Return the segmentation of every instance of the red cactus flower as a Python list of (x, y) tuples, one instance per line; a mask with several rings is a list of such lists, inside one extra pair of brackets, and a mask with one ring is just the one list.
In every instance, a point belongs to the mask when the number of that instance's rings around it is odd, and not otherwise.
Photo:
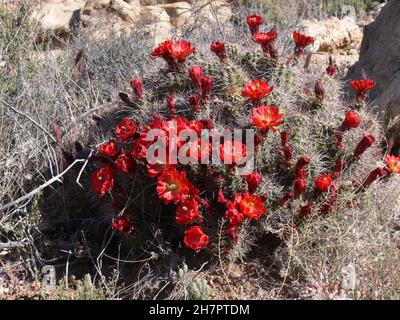
[(200, 215), (199, 214), (199, 204), (197, 199), (193, 199), (189, 200), (181, 201), (177, 207), (176, 214), (176, 222), (178, 225), (182, 225), (191, 223), (195, 221), (200, 222), (202, 220)]
[(333, 180), (330, 175), (323, 175), (312, 180), (314, 181), (316, 191), (321, 192), (327, 192), (332, 183)]
[(227, 60), (227, 55), (225, 45), (225, 43), (221, 40), (218, 41), (213, 43), (211, 43), (210, 48), (211, 51), (217, 55), (221, 62), (225, 63)]
[(330, 76), (334, 76), (337, 72), (337, 68), (334, 66), (328, 65), (328, 67), (326, 69), (326, 73)]
[(93, 190), (97, 193), (98, 193), (100, 198), (104, 196), (105, 194), (113, 189), (114, 185), (114, 172), (113, 170), (110, 166), (106, 165), (96, 170), (95, 170), (91, 176), (91, 183)]
[(227, 232), (230, 237), (231, 238), (233, 242), (237, 242), (238, 240), (239, 234), (238, 236), (237, 227), (238, 226), (230, 225), (227, 228)]
[(108, 142), (101, 145), (98, 150), (100, 154), (104, 156), (108, 156), (112, 157), (117, 155), (118, 153), (118, 147), (116, 141), (112, 139), (113, 140), (109, 140)]
[(360, 124), (361, 123), (361, 119), (359, 115), (356, 112), (350, 111), (346, 113), (345, 118), (343, 122), (340, 127), (340, 130), (344, 131), (349, 130), (353, 128), (357, 128)]
[(262, 175), (260, 173), (256, 172), (252, 172), (252, 173), (246, 176), (245, 178), (247, 183), (248, 189), (250, 193), (254, 193), (259, 185), (260, 185), (262, 179)]
[(131, 150), (129, 152), (133, 158), (143, 161), (147, 160), (146, 159), (147, 153), (147, 147), (139, 142), (137, 140), (133, 145)]
[(252, 36), (254, 36), (259, 33), (259, 28), (262, 23), (263, 23), (263, 19), (262, 16), (261, 16), (254, 14), (247, 17), (247, 23), (250, 29)]
[(281, 131), (280, 134), (281, 142), (281, 146), (283, 147), (287, 146), (289, 138), (289, 132), (287, 131)]
[(277, 33), (275, 28), (274, 27), (271, 31), (263, 33), (259, 33), (254, 36), (254, 40), (259, 44), (261, 45), (265, 56), (271, 55), (273, 58), (277, 55), (275, 52), (276, 48), (274, 45), (274, 43), (277, 38)]
[(114, 219), (112, 223), (112, 228), (118, 232), (122, 233), (130, 231), (132, 229), (132, 225), (128, 218), (123, 216), (119, 216)]
[(300, 211), (300, 215), (303, 217), (309, 216), (313, 214), (313, 207), (311, 203), (308, 203), (308, 204), (301, 207)]
[(218, 203), (223, 204), (225, 205), (228, 201), (225, 196), (222, 190), (220, 188), (218, 191), (217, 199)]
[(298, 59), (303, 52), (306, 46), (307, 46), (314, 43), (315, 39), (312, 37), (294, 31), (293, 34), (293, 38), (295, 42), (295, 55)]
[(264, 47), (265, 46), (267, 46), (273, 42), (277, 39), (277, 35), (276, 28), (274, 28), (268, 32), (256, 34), (254, 38), (256, 42), (260, 44)]
[(247, 153), (245, 145), (238, 141), (230, 141), (228, 140), (223, 143), (220, 147), (220, 157), (222, 161), (226, 164), (230, 164), (235, 165), (241, 164), (241, 163), (246, 156)]
[(288, 201), (294, 198), (294, 193), (290, 191), (290, 192), (285, 193), (281, 198), (279, 201), (279, 205), (282, 207), (284, 207)]
[(244, 218), (244, 216), (239, 207), (238, 208), (238, 203), (234, 201), (232, 202), (229, 201), (227, 204), (227, 209), (225, 213), (225, 217), (228, 219), (230, 226), (235, 226), (235, 227), (239, 226), (242, 222)]
[(400, 157), (397, 157), (393, 155), (387, 155), (384, 160), (390, 172), (396, 173), (400, 173)]
[(156, 48), (152, 50), (151, 55), (151, 57), (155, 58), (157, 57), (161, 57), (167, 60), (171, 59), (170, 49), (173, 42), (170, 38), (162, 43)]
[(245, 87), (242, 93), (243, 98), (244, 97), (248, 97), (253, 103), (258, 104), (262, 99), (268, 95), (273, 91), (273, 87), (269, 87), (268, 82), (264, 82), (259, 80), (254, 80), (254, 81), (246, 83)]
[(195, 48), (192, 47), (190, 42), (186, 41), (180, 41), (174, 42), (171, 40), (167, 40), (160, 44), (157, 48), (153, 49), (151, 55), (153, 58), (160, 57), (164, 58), (171, 67), (175, 66), (174, 61), (178, 62), (179, 64), (183, 64), (189, 55), (195, 52)]
[(378, 167), (371, 172), (365, 181), (363, 185), (366, 189), (367, 188), (375, 181), (379, 178), (384, 176), (387, 175), (388, 171), (387, 173), (386, 169)]
[(375, 137), (371, 135), (364, 135), (363, 137), (356, 147), (354, 152), (354, 156), (357, 158), (361, 156), (368, 148), (370, 148), (375, 141)]
[(131, 157), (129, 153), (127, 155), (123, 150), (118, 156), (114, 163), (115, 168), (120, 171), (125, 173), (129, 173), (134, 171), (135, 167), (135, 164)]
[(198, 201), (199, 201), (199, 205), (210, 212), (211, 208), (211, 205), (209, 200), (203, 198), (199, 198)]
[(171, 95), (168, 95), (167, 98), (167, 103), (171, 116), (171, 117), (175, 117), (177, 113), (176, 106), (174, 99), (175, 98)]
[(185, 200), (189, 200), (194, 199), (198, 200), (199, 199), (199, 195), (200, 193), (199, 189), (194, 186), (194, 185), (189, 182), (188, 181), (189, 191), (185, 196)]
[(316, 83), (314, 89), (315, 95), (318, 101), (323, 101), (324, 99), (325, 92), (323, 83), (322, 79), (319, 79)]
[(193, 53), (195, 52), (195, 48), (192, 47), (190, 42), (188, 41), (179, 41), (172, 43), (169, 50), (172, 57), (176, 59), (180, 64), (184, 63), (187, 57)]
[(188, 128), (194, 130), (200, 137), (202, 129), (203, 129), (205, 128), (204, 123), (205, 122), (201, 121), (193, 120), (188, 122)]
[(260, 196), (252, 194), (245, 193), (243, 194), (235, 197), (235, 202), (239, 203), (239, 207), (241, 212), (243, 213), (245, 217), (256, 220), (259, 220), (266, 213), (266, 209), (264, 203), (264, 202)]
[(291, 166), (293, 157), (293, 147), (288, 145), (287, 145), (282, 148), (282, 149), (284, 157), (284, 162), (287, 167)]
[(142, 80), (138, 79), (135, 79), (130, 81), (130, 84), (138, 99), (143, 99), (143, 87)]
[(331, 175), (332, 179), (336, 179), (340, 176), (346, 165), (346, 161), (342, 159), (340, 159), (336, 160), (336, 161)]
[(295, 171), (296, 172), (300, 171), (302, 169), (311, 162), (311, 159), (309, 157), (305, 156), (303, 157), (302, 157), (296, 162)]
[(307, 177), (307, 173), (304, 169), (310, 162), (311, 161), (309, 157), (305, 156), (297, 160), (294, 170), (294, 177), (297, 178), (305, 178)]
[(197, 113), (200, 111), (200, 97), (197, 95), (195, 95), (191, 97), (189, 103), (190, 101), (190, 103), (192, 107), (194, 112)]
[(294, 193), (295, 197), (297, 197), (302, 194), (305, 193), (307, 184), (307, 182), (306, 178), (302, 177), (298, 177), (294, 179), (293, 184)]
[(214, 122), (213, 120), (209, 119), (204, 119), (199, 121), (202, 123), (203, 127), (210, 130), (214, 128), (215, 127)]
[(176, 204), (183, 200), (185, 200), (190, 191), (190, 182), (187, 180), (185, 171), (179, 172), (175, 169), (167, 169), (159, 176), (156, 189), (159, 197), (166, 205), (172, 202)]
[(361, 118), (360, 117), (356, 112), (350, 111), (346, 113), (345, 118), (338, 130), (336, 134), (336, 142), (339, 149), (344, 149), (343, 141), (344, 133), (344, 132), (353, 128), (357, 128), (361, 122)]
[(207, 246), (209, 240), (207, 235), (205, 234), (200, 226), (194, 226), (187, 229), (184, 234), (184, 242), (185, 246), (195, 251), (196, 252), (198, 252)]
[(157, 163), (153, 164), (147, 164), (146, 166), (148, 174), (149, 177), (152, 178), (156, 177), (160, 175), (166, 170), (175, 168), (175, 165), (164, 163)]
[(237, 228), (242, 222), (245, 217), (252, 219), (259, 220), (266, 212), (263, 198), (259, 196), (252, 194), (247, 193), (241, 194), (235, 194), (234, 201), (227, 201), (221, 190), (220, 189), (218, 197), (219, 202), (225, 204), (227, 209), (224, 216), (228, 219), (229, 223), (228, 230), (227, 228), (228, 233), (233, 240), (236, 241), (238, 237)]
[(262, 106), (253, 109), (252, 122), (253, 125), (258, 128), (264, 133), (270, 130), (273, 132), (277, 129), (275, 128), (285, 122), (281, 119), (285, 116), (279, 113), (279, 108), (272, 106)]
[(194, 66), (189, 69), (189, 75), (196, 88), (199, 90), (201, 89), (201, 80), (204, 75), (203, 68), (199, 66)]
[(207, 141), (200, 139), (199, 139), (187, 143), (179, 149), (179, 154), (186, 154), (187, 157), (191, 159), (194, 163), (200, 163), (203, 159), (204, 161), (208, 161), (211, 153), (211, 144)]
[(212, 88), (214, 80), (212, 77), (203, 76), (201, 79), (201, 95), (202, 101), (207, 101), (209, 98)]
[(285, 131), (282, 131), (280, 132), (281, 144), (284, 157), (284, 162), (286, 166), (291, 166), (293, 157), (293, 147), (289, 145), (288, 146), (289, 132)]
[(372, 80), (367, 79), (365, 80), (354, 80), (349, 82), (351, 86), (356, 92), (357, 96), (357, 100), (362, 102), (363, 101), (365, 100), (366, 95), (369, 90), (375, 87), (376, 83)]
[(115, 134), (117, 138), (121, 140), (121, 142), (126, 142), (130, 140), (132, 138), (136, 131), (136, 125), (134, 121), (129, 119), (130, 118), (125, 118), (116, 126), (116, 130)]
[(326, 72), (329, 76), (333, 76), (337, 73), (337, 69), (334, 65), (332, 57), (330, 55), (329, 60), (329, 64), (327, 68), (326, 67)]

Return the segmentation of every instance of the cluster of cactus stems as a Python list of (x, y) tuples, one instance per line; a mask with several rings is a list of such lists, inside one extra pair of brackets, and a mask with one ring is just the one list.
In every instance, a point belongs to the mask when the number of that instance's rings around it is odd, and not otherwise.
[[(292, 55), (283, 62), (275, 42), (279, 33), (275, 27), (267, 32), (259, 32), (264, 20), (260, 15), (250, 15), (247, 20), (253, 42), (261, 46), (261, 52), (248, 52), (240, 56), (235, 46), (226, 44), (221, 40), (211, 43), (209, 49), (220, 62), (216, 64), (193, 65), (191, 59), (196, 50), (189, 41), (165, 41), (152, 51), (151, 56), (165, 60), (167, 69), (161, 71), (166, 79), (165, 108), (162, 112), (151, 110), (151, 90), (145, 91), (145, 79), (133, 79), (130, 83), (132, 94), (120, 93), (123, 103), (132, 108), (148, 110), (152, 117), (150, 121), (139, 124), (129, 117), (124, 119), (115, 127), (115, 136), (99, 147), (97, 155), (91, 159), (98, 165), (91, 177), (92, 188), (102, 197), (112, 200), (116, 215), (111, 224), (116, 231), (129, 234), (134, 227), (135, 213), (126, 208), (127, 193), (118, 182), (119, 176), (136, 174), (156, 182), (156, 196), (167, 206), (176, 206), (176, 224), (185, 226), (183, 233), (183, 244), (196, 252), (211, 247), (207, 227), (214, 220), (225, 217), (227, 224), (227, 231), (233, 242), (238, 240), (238, 231), (245, 219), (258, 221), (277, 208), (284, 210), (298, 205), (297, 218), (301, 220), (309, 216), (330, 214), (335, 211), (340, 194), (347, 191), (340, 180), (344, 173), (357, 164), (366, 151), (379, 140), (367, 131), (349, 154), (344, 152), (346, 135), (360, 126), (363, 121), (360, 111), (365, 104), (368, 90), (376, 86), (374, 82), (367, 79), (349, 82), (357, 95), (353, 104), (342, 117), (342, 125), (331, 129), (335, 131), (336, 147), (326, 142), (326, 157), (330, 159), (330, 166), (315, 177), (309, 167), (312, 160), (307, 154), (300, 154), (293, 126), (288, 127), (285, 113), (273, 103), (275, 89), (266, 77), (256, 78), (260, 64), (269, 70), (268, 74), (281, 73), (297, 65), (306, 47), (314, 42), (313, 38), (297, 32), (293, 32), (294, 48)], [(232, 162), (217, 167), (209, 165), (171, 164), (168, 159), (163, 163), (150, 163), (145, 154), (151, 143), (146, 143), (144, 137), (150, 129), (156, 128), (170, 133), (173, 122), (177, 123), (178, 130), (190, 128), (199, 131), (203, 129), (222, 128), (229, 122), (227, 129), (252, 129), (256, 131), (254, 141), (256, 158), (263, 157), (263, 146), (278, 142), (270, 148), (278, 151), (279, 158), (275, 164), (269, 164), (268, 171), (263, 167), (256, 167), (256, 171), (241, 177), (235, 172), (241, 160), (246, 154), (246, 145), (239, 141), (222, 144), (219, 153), (222, 160), (230, 154)], [(357, 192), (362, 192), (379, 178), (389, 179), (392, 174), (400, 173), (400, 157), (388, 154), (384, 159), (385, 165), (376, 168), (362, 181), (350, 180)], [(282, 176), (280, 181), (283, 192), (274, 198), (268, 198), (264, 188), (259, 187), (268, 176)], [(310, 101), (322, 106), (327, 95), (322, 77), (316, 81), (314, 89), (315, 95)], [(226, 121), (208, 117), (219, 101), (226, 101), (227, 106), (222, 116), (234, 120)], [(337, 71), (331, 58), (323, 76), (333, 80)], [(187, 109), (183, 110), (176, 97), (180, 87), (185, 95)], [(209, 147), (198, 142), (192, 147), (209, 156)], [(245, 65), (242, 69), (235, 68), (234, 63), (238, 60)], [(177, 148), (184, 147), (175, 141)], [(203, 295), (196, 290), (196, 296)], [(199, 182), (206, 180), (206, 184)]]

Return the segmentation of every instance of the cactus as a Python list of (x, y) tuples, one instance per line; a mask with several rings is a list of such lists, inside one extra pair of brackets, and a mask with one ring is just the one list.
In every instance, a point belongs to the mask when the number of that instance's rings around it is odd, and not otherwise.
[(207, 300), (210, 298), (211, 290), (206, 280), (199, 277), (195, 277), (190, 285), (189, 292), (191, 301), (192, 300)]

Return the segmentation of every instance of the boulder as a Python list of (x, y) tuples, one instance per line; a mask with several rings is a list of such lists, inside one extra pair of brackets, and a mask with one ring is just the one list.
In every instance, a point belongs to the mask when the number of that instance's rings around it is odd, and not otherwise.
[(141, 24), (144, 25), (144, 29), (148, 32), (149, 38), (153, 39), (153, 44), (156, 45), (162, 42), (171, 37), (171, 32), (172, 34), (173, 27), (170, 21), (171, 20), (166, 10), (158, 6), (147, 6), (143, 7)]
[[(362, 41), (359, 60), (354, 66), (350, 68), (345, 80), (358, 79), (365, 77), (372, 79), (377, 83), (376, 87), (370, 92), (369, 97), (371, 106), (377, 106), (379, 111), (386, 123), (390, 123), (400, 116), (400, 42), (398, 36), (400, 33), (400, 2), (397, 0), (390, 0), (382, 9), (380, 13), (374, 22), (364, 27), (364, 37)], [(400, 141), (400, 125), (399, 122), (389, 128), (390, 132)], [(353, 93), (349, 88), (348, 93)]]
[(315, 38), (314, 49), (315, 52), (324, 52), (337, 55), (348, 55), (351, 50), (358, 50), (362, 39), (363, 34), (361, 29), (357, 24), (354, 18), (347, 16), (342, 19), (335, 17), (320, 21), (307, 20), (302, 23), (301, 30), (308, 35)]
[(192, 6), (187, 2), (174, 2), (176, 3), (162, 4), (158, 6), (163, 9), (167, 12), (168, 16), (169, 14), (171, 24), (175, 27), (182, 27), (189, 23), (192, 18), (193, 21), (193, 13)]
[[(379, 113), (388, 124), (396, 118), (400, 116), (400, 42), (398, 36), (400, 33), (400, 2), (397, 0), (390, 0), (382, 9), (380, 13), (374, 22), (364, 27), (364, 37), (361, 44), (360, 59), (354, 66), (350, 68), (345, 80), (369, 78), (376, 82), (376, 87), (370, 92), (369, 97), (371, 106), (376, 106)], [(400, 142), (400, 124), (398, 123), (389, 129), (396, 138)], [(352, 93), (351, 89), (347, 90)]]
[(54, 0), (50, 2), (39, 3), (34, 9), (31, 18), (36, 21), (40, 21), (41, 27), (43, 30), (45, 36), (66, 34), (70, 32), (74, 15), (76, 13), (84, 6), (86, 0)]
[(82, 32), (89, 34), (94, 38), (98, 40), (103, 40), (112, 35), (118, 36), (125, 35), (130, 35), (135, 25), (141, 18), (141, 6), (138, 0), (134, 0), (129, 2), (121, 0), (89, 0), (80, 11), (80, 21), (82, 24)]
[(218, 22), (222, 24), (230, 20), (232, 16), (232, 12), (231, 8), (227, 2), (222, 0), (212, 0), (214, 1), (206, 0), (195, 0), (189, 1), (192, 5), (196, 16), (200, 15), (205, 18), (212, 22)]

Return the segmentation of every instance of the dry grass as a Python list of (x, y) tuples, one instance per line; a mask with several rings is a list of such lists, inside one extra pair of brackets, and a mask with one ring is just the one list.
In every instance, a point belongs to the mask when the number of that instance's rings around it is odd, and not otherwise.
[[(378, 299), (399, 299), (400, 223), (400, 178), (396, 177), (376, 183), (362, 194), (347, 183), (355, 178), (362, 179), (381, 162), (378, 143), (337, 182), (349, 188), (339, 196), (336, 210), (325, 217), (311, 217), (303, 220), (297, 229), (292, 228), (301, 205), (300, 201), (287, 208), (274, 207), (272, 202), (284, 193), (285, 182), (281, 175), (274, 173), (279, 156), (277, 150), (278, 138), (271, 135), (263, 145), (257, 165), (264, 176), (263, 184), (259, 192), (268, 194), (269, 211), (265, 220), (258, 224), (247, 224), (241, 229), (240, 242), (232, 247), (225, 234), (224, 219), (215, 219), (214, 252), (192, 255), (182, 251), (176, 233), (167, 217), (170, 213), (151, 196), (153, 185), (144, 185), (136, 176), (130, 184), (132, 207), (139, 217), (137, 232), (134, 237), (117, 237), (108, 226), (114, 213), (109, 204), (100, 202), (90, 190), (88, 180), (91, 164), (80, 174), (82, 163), (78, 163), (68, 174), (30, 199), (0, 213), (0, 243), (16, 243), (20, 248), (0, 250), (0, 279), (5, 279), (6, 284), (0, 294), (8, 298), (99, 299), (136, 299), (140, 298), (179, 299), (229, 298)], [(152, 111), (167, 113), (163, 93), (174, 88), (180, 112), (188, 112), (187, 98), (192, 89), (187, 78), (163, 72), (163, 63), (147, 57), (151, 46), (140, 29), (130, 38), (112, 38), (98, 43), (83, 36), (65, 44), (65, 50), (50, 51), (35, 42), (38, 28), (28, 23), (29, 8), (21, 8), (17, 15), (1, 14), (0, 58), (6, 63), (0, 70), (0, 204), (4, 205), (24, 195), (65, 170), (74, 159), (85, 159), (98, 144), (108, 139), (111, 129), (121, 116), (128, 114), (141, 123), (147, 122)], [(332, 156), (326, 149), (334, 140), (333, 132), (340, 124), (346, 108), (339, 81), (324, 77), (326, 98), (321, 109), (311, 110), (314, 83), (321, 73), (304, 72), (303, 64), (291, 67), (283, 64), (271, 69), (260, 56), (259, 48), (244, 36), (243, 12), (237, 13), (235, 26), (212, 26), (207, 32), (193, 27), (181, 36), (193, 42), (200, 53), (189, 63), (204, 65), (206, 73), (217, 78), (215, 86), (216, 97), (198, 118), (212, 118), (220, 125), (244, 126), (248, 123), (250, 110), (240, 95), (226, 96), (226, 90), (235, 88), (238, 94), (245, 81), (256, 78), (267, 79), (275, 88), (268, 102), (278, 104), (286, 116), (286, 127), (291, 130), (295, 157), (307, 155), (311, 158), (309, 177), (317, 176), (331, 166)], [(128, 109), (119, 101), (118, 92), (128, 92), (128, 81), (137, 75), (143, 78), (146, 92), (151, 96), (151, 104), (137, 110)], [(363, 125), (346, 136), (346, 154), (350, 154), (364, 131), (376, 135), (381, 145), (385, 144), (384, 132), (373, 115), (362, 110)], [(41, 267), (47, 264), (55, 265), (61, 281), (55, 290), (46, 293), (40, 290)], [(209, 43), (222, 37), (229, 45), (231, 64), (222, 68), (208, 49)], [(278, 45), (283, 57), (291, 52), (290, 30), (282, 28)], [(74, 63), (75, 56), (83, 48), (83, 73)], [(226, 186), (227, 191), (241, 190), (243, 184), (239, 179)], [(57, 127), (64, 133), (60, 139)]]

